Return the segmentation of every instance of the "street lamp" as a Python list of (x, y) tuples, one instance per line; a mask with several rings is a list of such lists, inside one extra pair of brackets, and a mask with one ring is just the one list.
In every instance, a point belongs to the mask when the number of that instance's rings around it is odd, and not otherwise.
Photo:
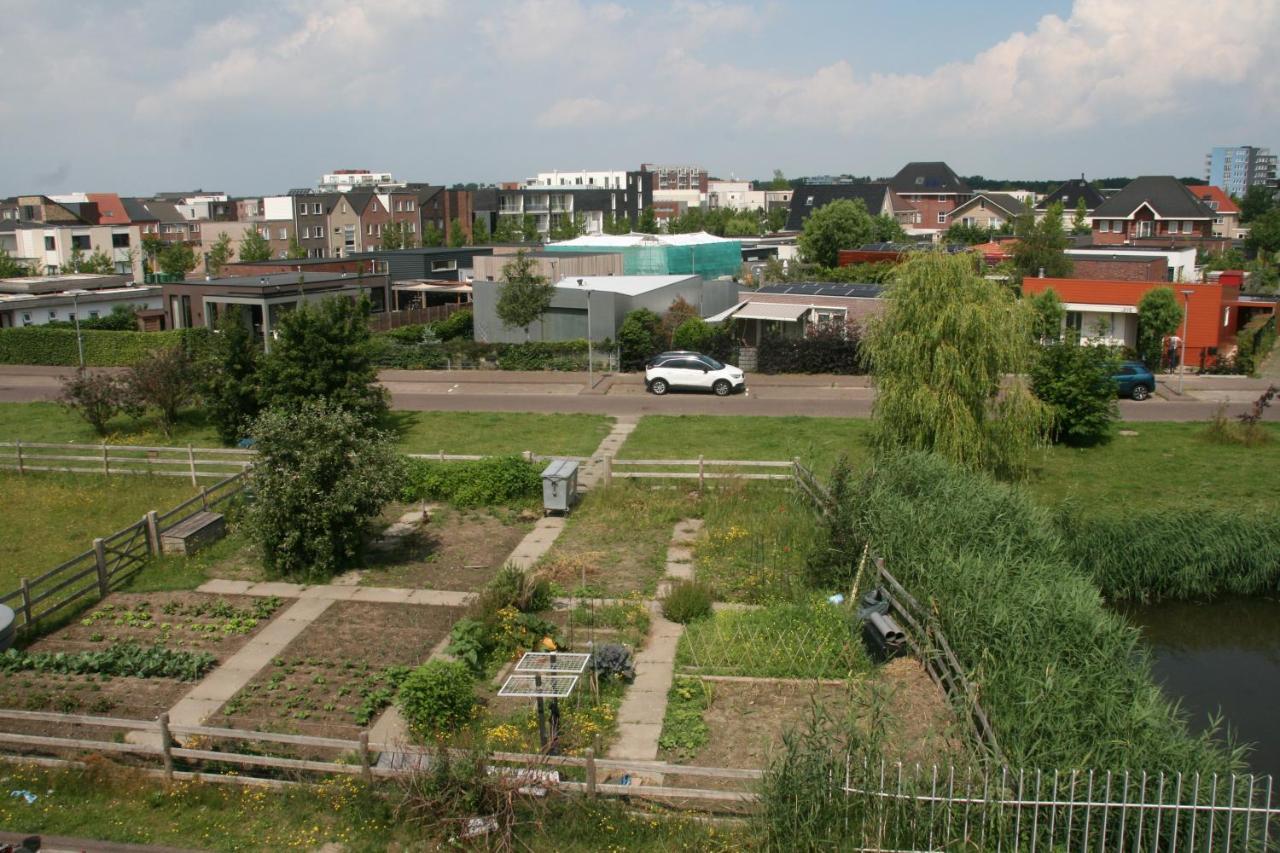
[(78, 297), (81, 295), (88, 295), (90, 291), (82, 289), (72, 289), (65, 292), (73, 298), (73, 320), (75, 325), (79, 364), (81, 369), (85, 368), (85, 363), (82, 338), (79, 319), (78, 304)]
[(1189, 308), (1190, 298), (1195, 291), (1187, 289), (1180, 291), (1184, 297), (1185, 304), (1184, 311), (1184, 320), (1182, 342), (1182, 355), (1179, 366), (1179, 383), (1178, 392), (1180, 396), (1183, 392), (1183, 378), (1185, 374), (1185, 366), (1187, 346), (1187, 332), (1189, 316)]
[[(592, 388), (592, 349), (591, 326), (591, 290), (586, 288), (587, 322), (588, 364), (588, 389)], [(584, 279), (580, 278), (576, 280), (579, 287), (584, 287)]]

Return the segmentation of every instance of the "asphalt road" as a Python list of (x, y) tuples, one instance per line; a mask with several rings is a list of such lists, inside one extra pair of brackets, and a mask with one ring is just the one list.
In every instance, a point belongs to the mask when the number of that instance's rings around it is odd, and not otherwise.
[[(874, 393), (865, 377), (821, 376), (750, 376), (748, 391), (726, 398), (694, 393), (672, 393), (660, 398), (646, 393), (639, 375), (595, 376), (591, 384), (584, 373), (533, 373), (458, 371), (386, 371), (379, 376), (391, 394), (394, 409), (429, 411), (489, 411), (587, 413), (613, 415), (674, 414), (864, 417), (870, 414)], [(1220, 402), (1227, 402), (1229, 414), (1243, 413), (1265, 386), (1265, 382), (1234, 377), (1192, 377), (1187, 379), (1183, 396), (1162, 382), (1156, 396), (1142, 403), (1120, 400), (1121, 417), (1130, 421), (1207, 421)], [(56, 399), (62, 377), (71, 371), (66, 368), (0, 366), (0, 402), (19, 402)], [(1266, 420), (1280, 420), (1280, 406), (1271, 407)]]

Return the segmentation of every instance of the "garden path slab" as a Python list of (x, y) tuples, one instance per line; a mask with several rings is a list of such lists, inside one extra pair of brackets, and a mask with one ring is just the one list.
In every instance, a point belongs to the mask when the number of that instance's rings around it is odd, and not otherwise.
[(512, 565), (526, 572), (550, 549), (565, 527), (565, 517), (548, 516), (539, 520), (534, 527), (521, 541), (506, 560), (506, 565)]
[(637, 415), (622, 415), (615, 418), (613, 426), (592, 455), (582, 466), (579, 472), (578, 483), (580, 490), (587, 490), (596, 486), (601, 482), (604, 472), (604, 456), (616, 457), (626, 439), (637, 427), (639, 420)]

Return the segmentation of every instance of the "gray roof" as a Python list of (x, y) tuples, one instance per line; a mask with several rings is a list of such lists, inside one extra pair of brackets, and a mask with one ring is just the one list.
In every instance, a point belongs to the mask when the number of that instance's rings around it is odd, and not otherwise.
[(1036, 205), (1037, 210), (1047, 210), (1052, 203), (1061, 203), (1067, 212), (1077, 209), (1080, 199), (1084, 198), (1086, 210), (1095, 210), (1104, 200), (1103, 194), (1096, 188), (1083, 178), (1073, 179), (1064, 183), (1040, 200)]
[(837, 200), (850, 199), (861, 200), (871, 215), (879, 215), (884, 208), (886, 196), (890, 191), (889, 184), (881, 182), (863, 182), (848, 184), (806, 185), (796, 190), (792, 197), (786, 227), (787, 231), (797, 231), (802, 229), (804, 220), (815, 210)]
[(943, 161), (908, 162), (889, 182), (892, 189), (900, 194), (970, 194), (972, 191), (968, 184), (964, 181)]
[(1135, 179), (1119, 192), (1111, 196), (1095, 209), (1093, 217), (1123, 219), (1130, 217), (1136, 209), (1145, 203), (1161, 218), (1211, 219), (1215, 214), (1195, 196), (1192, 191), (1172, 176), (1143, 176)]
[[(121, 199), (123, 203), (131, 221), (148, 220), (154, 220), (164, 223), (183, 223), (188, 222), (171, 202), (161, 200)], [(133, 205), (127, 203), (131, 201)]]
[(997, 192), (980, 191), (975, 194), (973, 198), (959, 205), (947, 215), (949, 219), (962, 209), (966, 208), (979, 199), (984, 199), (997, 208), (1014, 217), (1026, 213), (1028, 209), (1024, 203), (1009, 194)]
[[(362, 276), (353, 273), (331, 272), (288, 272), (253, 276), (237, 276), (197, 281), (193, 280), (184, 283), (191, 286), (268, 287), (297, 286), (301, 280), (302, 284), (315, 284), (341, 280), (356, 283), (362, 279), (369, 281), (372, 286), (383, 276), (374, 274)], [(185, 282), (176, 282), (178, 286)]]

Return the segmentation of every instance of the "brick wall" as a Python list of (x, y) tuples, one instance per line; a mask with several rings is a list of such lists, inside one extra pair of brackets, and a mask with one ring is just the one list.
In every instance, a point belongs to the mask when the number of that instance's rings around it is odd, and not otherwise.
[(1135, 281), (1156, 281), (1163, 282), (1168, 280), (1168, 264), (1165, 258), (1148, 258), (1128, 260), (1106, 259), (1085, 259), (1073, 258), (1073, 270), (1071, 278), (1081, 279)]

